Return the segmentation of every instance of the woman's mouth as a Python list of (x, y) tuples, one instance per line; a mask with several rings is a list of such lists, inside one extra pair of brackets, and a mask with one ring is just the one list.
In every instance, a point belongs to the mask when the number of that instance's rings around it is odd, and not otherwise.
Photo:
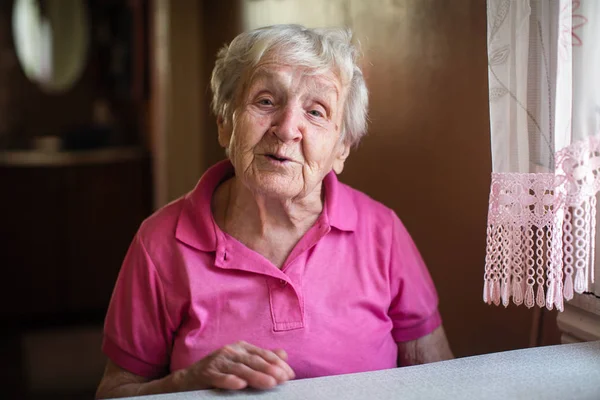
[(265, 154), (266, 157), (272, 161), (278, 163), (284, 163), (290, 161), (292, 161), (291, 160), (285, 157), (272, 154)]

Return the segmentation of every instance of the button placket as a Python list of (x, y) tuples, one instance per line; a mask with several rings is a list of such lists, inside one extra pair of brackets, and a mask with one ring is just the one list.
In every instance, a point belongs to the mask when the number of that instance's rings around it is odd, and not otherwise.
[(303, 317), (302, 303), (294, 285), (284, 279), (279, 278), (270, 280), (268, 284), (270, 295), (270, 300), (271, 312), (273, 320), (273, 327), (274, 331), (284, 331), (302, 328), (304, 326)]

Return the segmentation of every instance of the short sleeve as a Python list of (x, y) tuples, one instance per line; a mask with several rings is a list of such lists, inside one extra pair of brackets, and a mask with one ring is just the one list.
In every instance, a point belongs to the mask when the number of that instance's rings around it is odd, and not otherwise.
[(102, 350), (113, 362), (129, 372), (152, 379), (162, 376), (168, 372), (170, 348), (172, 341), (172, 331), (163, 286), (154, 264), (147, 252), (138, 233), (131, 244), (120, 271), (112, 296), (105, 320)]
[(396, 342), (404, 342), (420, 338), (432, 332), (441, 325), (441, 319), (438, 309), (438, 297), (435, 287), (425, 264), (414, 242), (398, 217), (394, 213), (393, 220), (392, 246), (390, 257), (390, 271), (392, 300), (389, 311), (389, 316), (393, 323), (392, 336)]

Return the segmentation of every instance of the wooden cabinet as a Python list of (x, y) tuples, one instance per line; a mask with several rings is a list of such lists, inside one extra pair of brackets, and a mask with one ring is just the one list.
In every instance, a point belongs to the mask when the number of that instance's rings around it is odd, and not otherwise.
[(0, 266), (3, 276), (0, 294), (0, 312), (3, 317), (7, 315), (14, 316), (21, 314), (48, 313), (58, 310), (60, 280), (57, 265), (60, 261), (65, 259), (65, 243), (58, 243), (60, 238), (66, 237), (66, 227), (63, 221), (66, 211), (61, 179), (56, 170), (49, 170), (37, 168), (9, 168), (1, 167), (0, 172), (0, 186), (2, 190), (0, 197)]
[(33, 162), (17, 158), (10, 160), (0, 157), (0, 266), (3, 272), (2, 287), (0, 293), (0, 316), (5, 319), (20, 321), (53, 321), (81, 317), (88, 319), (94, 316), (100, 319), (104, 314), (123, 258), (132, 239), (140, 224), (151, 212), (150, 164), (148, 156), (138, 150), (105, 150), (65, 156), (61, 159), (44, 160)]

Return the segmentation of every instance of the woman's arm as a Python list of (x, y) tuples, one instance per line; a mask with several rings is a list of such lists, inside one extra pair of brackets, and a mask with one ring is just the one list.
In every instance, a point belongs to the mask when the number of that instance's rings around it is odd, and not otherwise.
[(422, 364), (439, 361), (448, 360), (454, 358), (442, 326), (440, 326), (431, 333), (418, 339), (410, 341), (397, 343), (398, 349), (398, 366), (405, 366)]
[(177, 372), (160, 379), (152, 381), (144, 377), (132, 373), (120, 367), (108, 359), (105, 369), (104, 374), (97, 390), (96, 395), (96, 399), (102, 399), (137, 396), (137, 395), (156, 394), (174, 392), (179, 385), (177, 383)]
[(109, 360), (102, 379), (96, 393), (96, 398), (101, 399), (176, 392), (217, 388), (233, 390), (249, 387), (260, 389), (267, 389), (294, 378), (294, 373), (287, 363), (287, 354), (282, 350), (271, 351), (262, 349), (245, 342), (239, 342), (220, 349), (189, 367), (172, 373), (160, 379), (152, 380), (132, 373), (120, 367)]

